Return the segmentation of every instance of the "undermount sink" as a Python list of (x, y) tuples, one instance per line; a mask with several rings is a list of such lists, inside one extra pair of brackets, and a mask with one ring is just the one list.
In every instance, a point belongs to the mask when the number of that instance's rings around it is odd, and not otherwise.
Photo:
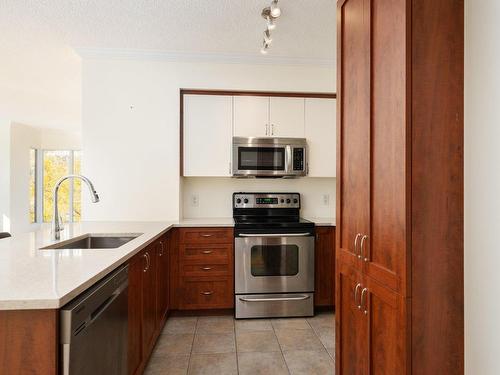
[(128, 233), (126, 234), (87, 234), (67, 240), (41, 248), (42, 250), (49, 249), (57, 250), (60, 249), (115, 249), (120, 247), (131, 241), (141, 235), (143, 233)]

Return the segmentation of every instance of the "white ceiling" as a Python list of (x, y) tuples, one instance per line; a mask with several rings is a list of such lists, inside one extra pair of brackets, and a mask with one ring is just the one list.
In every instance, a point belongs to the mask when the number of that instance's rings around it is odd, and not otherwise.
[(259, 52), (265, 22), (260, 16), (261, 9), (270, 4), (269, 0), (0, 0), (0, 115), (9, 116), (15, 120), (42, 126), (79, 129), (80, 123), (80, 111), (81, 87), (80, 58), (74, 49), (107, 52), (111, 49), (120, 52), (127, 51), (135, 53), (198, 54), (222, 55), (228, 58), (237, 57), (239, 61), (262, 59), (271, 63), (274, 59), (325, 63), (335, 59), (335, 0), (280, 0), (282, 14), (273, 33), (274, 41), (268, 56), (262, 57)]

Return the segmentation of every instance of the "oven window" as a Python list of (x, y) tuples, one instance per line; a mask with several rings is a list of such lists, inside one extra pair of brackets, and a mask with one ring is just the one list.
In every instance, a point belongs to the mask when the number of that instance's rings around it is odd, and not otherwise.
[(238, 147), (238, 170), (274, 170), (278, 171), (285, 170), (285, 147)]
[(256, 245), (251, 247), (251, 273), (253, 277), (266, 276), (293, 276), (298, 274), (299, 270), (299, 249), (297, 245), (288, 244), (286, 245)]

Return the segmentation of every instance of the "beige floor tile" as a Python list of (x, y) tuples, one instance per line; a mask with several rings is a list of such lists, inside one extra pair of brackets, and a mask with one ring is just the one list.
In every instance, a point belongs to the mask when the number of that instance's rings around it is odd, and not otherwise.
[(321, 342), (325, 347), (326, 348), (333, 348), (335, 344), (334, 333), (333, 329), (323, 329), (325, 330), (321, 330), (315, 331)]
[(190, 354), (192, 346), (194, 334), (161, 334), (153, 352), (155, 356), (163, 356), (177, 354)]
[(306, 319), (312, 327), (314, 329), (318, 331), (320, 330), (327, 329), (335, 329), (335, 318), (333, 313), (322, 313), (310, 318)]
[(235, 320), (235, 327), (237, 332), (244, 331), (272, 331), (273, 329), (272, 325), (270, 320), (264, 319), (247, 319), (243, 320)]
[(275, 330), (279, 343), (283, 351), (290, 350), (325, 350), (322, 344), (312, 329), (308, 330), (302, 329), (278, 329), (280, 330)]
[(196, 333), (205, 334), (225, 334), (234, 332), (234, 318), (231, 316), (219, 316), (215, 317), (199, 317), (197, 325)]
[(281, 352), (255, 353), (242, 353), (238, 352), (238, 367), (240, 375), (288, 375), (288, 371)]
[(274, 329), (311, 329), (311, 327), (308, 323), (306, 319), (302, 318), (281, 318), (279, 319), (275, 319), (271, 320)]
[(190, 355), (189, 354), (185, 355), (152, 356), (148, 365), (145, 372), (145, 375), (183, 375), (187, 374)]
[(236, 351), (235, 340), (234, 333), (228, 334), (200, 334), (196, 333), (193, 346), (193, 353), (202, 353), (206, 354), (211, 353), (231, 353)]
[(316, 351), (306, 350), (284, 351), (285, 360), (291, 375), (330, 375), (334, 373), (334, 363), (332, 359), (324, 349)]
[(275, 333), (272, 331), (248, 331), (244, 332), (237, 332), (236, 336), (237, 350), (239, 353), (248, 352), (269, 352), (280, 351), (280, 347), (277, 340)]
[(236, 353), (224, 353), (222, 354), (193, 354), (190, 359), (189, 370), (189, 375), (232, 375), (238, 373), (237, 366)]
[(162, 333), (179, 334), (194, 334), (198, 317), (170, 317), (167, 321), (163, 330)]

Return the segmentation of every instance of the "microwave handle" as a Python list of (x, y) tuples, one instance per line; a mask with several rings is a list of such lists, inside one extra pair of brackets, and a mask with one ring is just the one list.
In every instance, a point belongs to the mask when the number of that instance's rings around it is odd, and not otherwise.
[(311, 236), (311, 233), (278, 233), (274, 234), (270, 233), (252, 234), (246, 234), (242, 233), (238, 235), (241, 237), (300, 237)]
[(292, 149), (291, 145), (286, 145), (285, 150), (285, 169), (286, 173), (290, 174), (292, 171)]

